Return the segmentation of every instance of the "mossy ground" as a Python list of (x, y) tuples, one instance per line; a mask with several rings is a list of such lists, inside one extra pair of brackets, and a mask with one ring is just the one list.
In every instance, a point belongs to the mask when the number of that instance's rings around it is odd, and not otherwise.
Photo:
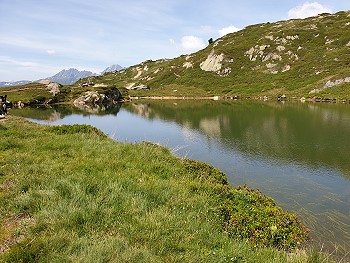
[(225, 174), (206, 164), (177, 158), (166, 148), (148, 143), (132, 144), (120, 143), (113, 141), (91, 126), (74, 126), (46, 127), (30, 123), (20, 118), (11, 116), (0, 124), (0, 230), (0, 262), (233, 262), (307, 262), (311, 259), (315, 262), (322, 261), (321, 255), (313, 252), (299, 253), (294, 249), (301, 246), (308, 238), (307, 231), (295, 217), (277, 207), (271, 199), (246, 187), (234, 189), (227, 184)]
[(40, 104), (45, 102), (45, 100), (53, 99), (53, 96), (46, 90), (46, 86), (42, 84), (38, 83), (31, 83), (26, 85), (3, 88), (0, 89), (0, 94), (2, 95), (6, 95), (8, 96), (7, 100), (11, 102), (18, 102), (20, 101), (25, 104)]

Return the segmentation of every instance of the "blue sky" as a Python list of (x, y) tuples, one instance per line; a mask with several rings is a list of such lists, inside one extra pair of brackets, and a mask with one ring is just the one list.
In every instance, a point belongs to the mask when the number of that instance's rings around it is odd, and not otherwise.
[(229, 0), (98, 0), (0, 0), (0, 81), (19, 80), (35, 80), (53, 75), (63, 69), (74, 68), (96, 72), (100, 72), (111, 64), (119, 64), (126, 67), (151, 59), (170, 58), (194, 52), (204, 47), (210, 37), (216, 39), (225, 34), (243, 28), (248, 25), (265, 22), (272, 22), (294, 18), (302, 18), (324, 12), (334, 13), (343, 10), (350, 10), (350, 0), (303, 1), (295, 0), (268, 0), (264, 1), (252, 0), (237, 1)]

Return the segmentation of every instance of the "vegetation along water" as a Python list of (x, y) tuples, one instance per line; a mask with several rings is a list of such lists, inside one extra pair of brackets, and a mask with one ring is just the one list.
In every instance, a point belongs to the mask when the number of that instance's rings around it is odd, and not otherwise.
[[(349, 70), (350, 40), (350, 11), (307, 18), (253, 25), (214, 41), (198, 52), (171, 59), (148, 60), (122, 70), (80, 80), (74, 84), (65, 86), (46, 80), (21, 86), (1, 88), (1, 96), (7, 95), (15, 107), (0, 119), (0, 261), (9, 262), (104, 262), (108, 261), (143, 262), (324, 262), (334, 259), (343, 262), (350, 262), (350, 159), (348, 135), (350, 131), (350, 74)], [(242, 99), (238, 101), (135, 101), (121, 105), (114, 102), (139, 97), (204, 97)], [(339, 102), (334, 104), (274, 102), (279, 100), (324, 101)], [(23, 117), (45, 124), (76, 124), (72, 126), (43, 126), (24, 121)], [(71, 105), (40, 108), (21, 107), (28, 105), (48, 105), (60, 103)], [(251, 102), (246, 98), (264, 98), (268, 102)], [(308, 248), (310, 234), (317, 250)], [(284, 210), (297, 213), (302, 222), (295, 215)]]
[(116, 140), (132, 142), (150, 141), (167, 146), (178, 156), (183, 156), (211, 163), (225, 172), (231, 185), (236, 186), (246, 184), (267, 194), (275, 199), (277, 204), (290, 211), (298, 213), (304, 224), (310, 228), (315, 243), (321, 248), (341, 258), (348, 254), (350, 239), (350, 216), (349, 205), (350, 196), (349, 157), (347, 135), (350, 130), (350, 109), (348, 105), (336, 104), (253, 102), (183, 101), (143, 101), (120, 105), (108, 108), (97, 106), (89, 112), (67, 107), (13, 110), (13, 115), (18, 113), (39, 122), (49, 124), (64, 124), (85, 123), (94, 125)]

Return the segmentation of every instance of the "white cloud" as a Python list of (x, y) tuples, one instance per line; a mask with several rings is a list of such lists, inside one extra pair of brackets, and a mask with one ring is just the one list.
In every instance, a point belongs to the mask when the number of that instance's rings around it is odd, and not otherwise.
[(331, 8), (329, 8), (318, 3), (319, 2), (315, 2), (309, 3), (311, 2), (307, 2), (302, 5), (296, 7), (289, 10), (288, 15), (289, 18), (305, 18), (318, 15), (318, 14), (325, 13), (332, 13), (332, 12)]
[(46, 50), (46, 52), (50, 55), (52, 55), (56, 53), (56, 51), (51, 49), (52, 50)]
[(45, 63), (41, 61), (28, 61), (15, 58), (8, 56), (0, 56), (0, 63), (1, 71), (0, 80), (2, 81), (17, 80), (21, 80), (25, 79), (30, 80), (34, 80), (50, 76), (62, 70), (61, 66), (53, 65)]
[(38, 64), (33, 62), (27, 61), (23, 61), (14, 59), (10, 57), (4, 56), (0, 56), (0, 64), (6, 64), (18, 66), (23, 67), (34, 67), (38, 66)]
[(232, 25), (229, 26), (221, 29), (219, 31), (220, 38), (221, 37), (227, 34), (239, 31), (240, 29)]
[(180, 46), (183, 50), (191, 52), (194, 52), (204, 48), (206, 46), (203, 41), (203, 40), (197, 37), (193, 36), (185, 36), (181, 38), (181, 42)]

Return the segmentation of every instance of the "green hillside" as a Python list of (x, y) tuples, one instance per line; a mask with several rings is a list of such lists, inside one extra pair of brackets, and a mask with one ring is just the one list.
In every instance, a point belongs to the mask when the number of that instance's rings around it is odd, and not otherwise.
[[(235, 95), (244, 96), (275, 96), (283, 94), (290, 96), (350, 98), (350, 11), (333, 14), (325, 14), (305, 19), (300, 19), (260, 24), (249, 26), (238, 32), (227, 35), (219, 39), (201, 51), (188, 55), (184, 55), (174, 59), (149, 60), (122, 71), (109, 73), (102, 76), (88, 78), (79, 81), (76, 85), (87, 83), (114, 85), (121, 88), (128, 88), (131, 96), (203, 96), (224, 95), (231, 96)], [(138, 89), (138, 85), (146, 85), (150, 89)]]
[(103, 75), (85, 78), (70, 86), (59, 86), (59, 92), (53, 95), (50, 87), (38, 84), (30, 84), (18, 87), (5, 88), (1, 89), (1, 93), (6, 93), (12, 102), (20, 101), (25, 104), (68, 102), (72, 103), (78, 99), (90, 102), (102, 102), (107, 98), (117, 100), (121, 97), (134, 96), (206, 97), (221, 96), (261, 97), (265, 96), (273, 98), (284, 94), (289, 98), (332, 98), (350, 101), (350, 11), (344, 11), (334, 14), (322, 14), (318, 16), (305, 19), (298, 19), (253, 25), (235, 33), (229, 34), (215, 41), (204, 49), (192, 54), (182, 56), (172, 59), (149, 60), (120, 71), (110, 72)]

